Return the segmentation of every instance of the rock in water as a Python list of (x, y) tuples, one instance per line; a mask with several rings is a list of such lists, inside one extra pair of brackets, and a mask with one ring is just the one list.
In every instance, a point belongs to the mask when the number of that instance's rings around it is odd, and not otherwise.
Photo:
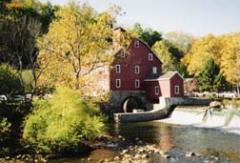
[(208, 105), (212, 108), (221, 108), (222, 104), (222, 103), (218, 101), (214, 101), (212, 102)]

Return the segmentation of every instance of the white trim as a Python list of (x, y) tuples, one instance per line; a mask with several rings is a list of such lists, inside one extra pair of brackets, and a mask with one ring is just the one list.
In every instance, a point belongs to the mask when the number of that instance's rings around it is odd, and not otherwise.
[(135, 74), (140, 74), (140, 66), (139, 65), (135, 65), (134, 70)]
[(120, 53), (120, 54), (123, 59), (126, 55), (125, 56), (125, 51), (123, 49)]
[(135, 81), (135, 88), (140, 88), (140, 81), (141, 80), (137, 79)]
[(160, 91), (160, 90), (159, 86), (155, 86), (154, 89), (155, 95), (159, 95)]
[(180, 93), (180, 89), (179, 85), (175, 85), (174, 87), (174, 91), (176, 95), (179, 95)]
[(152, 53), (148, 53), (148, 61), (153, 61), (153, 54)]
[(115, 72), (117, 73), (121, 73), (121, 65), (120, 64), (116, 64), (115, 67)]
[(116, 79), (115, 82), (115, 87), (117, 88), (121, 88), (121, 79)]

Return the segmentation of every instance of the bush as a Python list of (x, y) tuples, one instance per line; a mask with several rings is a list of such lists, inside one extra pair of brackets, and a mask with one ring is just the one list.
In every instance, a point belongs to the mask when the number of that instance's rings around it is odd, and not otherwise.
[(15, 153), (16, 153), (21, 146), (21, 142), (20, 142), (22, 135), (22, 123), (24, 119), (24, 117), (28, 114), (31, 107), (31, 103), (27, 102), (17, 101), (19, 102), (7, 101), (4, 101), (0, 102), (0, 157), (6, 156), (7, 155), (11, 155)]
[(6, 64), (1, 64), (0, 67), (0, 90), (1, 94), (11, 94), (18, 93), (22, 92), (21, 88), (21, 84), (19, 79), (16, 73), (16, 70), (15, 70), (10, 66)]
[(6, 118), (2, 118), (1, 120), (0, 118), (0, 144), (4, 143), (6, 141), (10, 138), (11, 128), (10, 130), (11, 126), (11, 123), (9, 122), (8, 121)]
[(61, 87), (56, 90), (53, 94), (51, 98), (47, 100), (40, 100), (34, 99), (34, 108), (33, 113), (28, 116), (26, 120), (23, 133), (23, 137), (26, 142), (32, 144), (38, 151), (45, 152), (61, 152), (77, 150), (80, 146), (84, 140), (90, 140), (102, 134), (104, 126), (103, 119), (95, 105), (83, 101), (79, 93), (70, 89)]

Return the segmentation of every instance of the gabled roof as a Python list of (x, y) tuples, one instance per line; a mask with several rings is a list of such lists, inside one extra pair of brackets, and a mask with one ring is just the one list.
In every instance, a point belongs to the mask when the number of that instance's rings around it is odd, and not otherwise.
[(121, 30), (122, 32), (126, 32), (126, 30), (120, 26), (117, 27), (113, 29), (114, 31), (117, 30)]
[(150, 46), (144, 41), (138, 38), (133, 38), (133, 41), (135, 39), (140, 41), (145, 47), (147, 47), (156, 58), (156, 60), (157, 58), (162, 65), (162, 62), (157, 56), (155, 53), (156, 52), (153, 52)]
[(170, 80), (173, 76), (177, 74), (178, 75), (183, 79), (183, 78), (179, 73), (178, 71), (169, 71), (164, 74), (157, 77), (155, 76), (156, 77), (152, 76), (154, 77), (149, 77), (143, 81), (153, 81), (166, 80)]
[[(131, 37), (131, 42), (135, 40), (137, 40), (141, 42), (145, 47), (149, 49), (150, 52), (154, 55), (157, 60), (159, 60), (159, 61), (162, 65), (162, 62), (157, 56), (155, 53), (156, 52), (153, 52), (150, 46), (144, 41), (140, 39), (135, 37)], [(113, 29), (114, 31), (119, 30), (123, 32), (126, 32), (126, 30), (120, 26), (117, 27)], [(130, 46), (129, 44), (128, 49)], [(121, 49), (117, 52), (118, 53)]]

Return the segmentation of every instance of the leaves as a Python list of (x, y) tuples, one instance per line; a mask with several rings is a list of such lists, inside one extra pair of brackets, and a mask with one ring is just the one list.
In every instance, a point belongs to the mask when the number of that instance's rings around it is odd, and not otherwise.
[(157, 31), (150, 28), (143, 29), (139, 23), (136, 23), (133, 28), (129, 30), (129, 31), (133, 37), (135, 37), (140, 39), (145, 42), (151, 47), (158, 41), (162, 40), (162, 34)]
[(162, 68), (164, 72), (171, 70), (175, 70), (176, 68), (176, 59), (169, 51), (169, 46), (165, 43), (167, 42), (161, 41), (159, 41), (155, 43), (153, 47), (154, 52), (156, 53), (158, 57), (162, 62), (163, 63)]
[(207, 62), (201, 73), (199, 74), (197, 78), (199, 89), (201, 91), (217, 91), (224, 90), (224, 89), (227, 84), (225, 80), (225, 79), (220, 71), (219, 67), (214, 61), (211, 57)]
[[(112, 39), (113, 35), (112, 30), (113, 17), (106, 12), (98, 14), (91, 7), (84, 3), (80, 5), (74, 2), (70, 2), (69, 4), (60, 8), (56, 13), (56, 18), (50, 25), (49, 32), (38, 40), (38, 46), (40, 50), (38, 61), (44, 71), (44, 74), (40, 83), (54, 86), (63, 84), (78, 89), (82, 88), (88, 74), (93, 71), (101, 64), (105, 65), (110, 63), (112, 59), (112, 55), (109, 55), (108, 51), (112, 44)], [(47, 78), (54, 76), (50, 82)]]
[(25, 141), (37, 147), (37, 150), (44, 151), (53, 151), (57, 152), (71, 149), (73, 150), (78, 149), (83, 140), (90, 140), (103, 133), (104, 126), (103, 119), (100, 115), (99, 111), (94, 104), (87, 102), (82, 100), (81, 95), (79, 92), (63, 87), (58, 87), (49, 100), (34, 100), (34, 108), (33, 113), (28, 116), (26, 120), (24, 128), (23, 137)]

